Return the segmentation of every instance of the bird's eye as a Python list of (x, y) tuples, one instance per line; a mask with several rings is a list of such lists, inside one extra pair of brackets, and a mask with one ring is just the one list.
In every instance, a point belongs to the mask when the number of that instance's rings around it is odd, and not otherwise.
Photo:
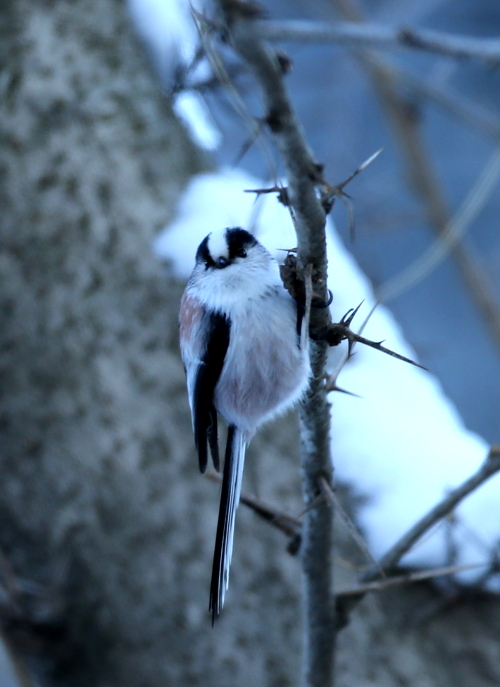
[(244, 249), (240, 249), (236, 252), (236, 256), (239, 257), (243, 258), (247, 257), (247, 254), (245, 250)]

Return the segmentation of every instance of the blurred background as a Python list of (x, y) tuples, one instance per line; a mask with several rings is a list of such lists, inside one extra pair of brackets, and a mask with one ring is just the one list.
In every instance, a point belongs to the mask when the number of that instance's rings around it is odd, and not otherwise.
[[(191, 54), (185, 33), (174, 22), (189, 14), (186, 5), (167, 1), (156, 4), (172, 24), (157, 31), (170, 59), (161, 61), (144, 27), (151, 5), (112, 0), (8, 0), (0, 4), (0, 380), (0, 625), (13, 669), (3, 684), (80, 687), (263, 684), (280, 687), (299, 683), (301, 647), (300, 562), (286, 551), (288, 539), (246, 509), (239, 510), (231, 585), (223, 618), (212, 631), (207, 610), (207, 595), (218, 499), (218, 487), (198, 475), (177, 338), (177, 310), (183, 286), (154, 256), (151, 248), (155, 235), (174, 219), (184, 190), (193, 175), (233, 162), (248, 135), (216, 86), (199, 84), (223, 137), (217, 150), (198, 147), (176, 113), (171, 95), (182, 87), (182, 79), (207, 80), (209, 73), (183, 74)], [(341, 204), (333, 210), (338, 230), (378, 289), (427, 250), (483, 172), (497, 145), (498, 70), (490, 65), (407, 52), (361, 55), (340, 47), (285, 45), (295, 65), (287, 80), (310, 141), (332, 184), (340, 182), (382, 145), (385, 152), (346, 189), (354, 198), (356, 239), (351, 245), (347, 211)], [(494, 687), (500, 676), (500, 611), (498, 597), (478, 589), (461, 596), (454, 587), (421, 584), (365, 597), (339, 641), (338, 685)], [(470, 428), (495, 442), (499, 387), (498, 330), (499, 253), (496, 226), (498, 190), (494, 187), (452, 255), (427, 277), (388, 301), (423, 363), (437, 374)], [(496, 2), (376, 2), (354, 8), (347, 1), (268, 4), (272, 18), (362, 19), (485, 36), (498, 33), (500, 8)], [(298, 439), (294, 416), (265, 428), (252, 445), (245, 475), (246, 489), (294, 516), (302, 510), (296, 455)], [(342, 522), (337, 524), (336, 583), (350, 587), (366, 563)], [(264, 178), (271, 174), (252, 147), (238, 163)], [(235, 77), (256, 114), (260, 110), (249, 80), (234, 64)], [(355, 512), (356, 501), (347, 499), (346, 507)]]

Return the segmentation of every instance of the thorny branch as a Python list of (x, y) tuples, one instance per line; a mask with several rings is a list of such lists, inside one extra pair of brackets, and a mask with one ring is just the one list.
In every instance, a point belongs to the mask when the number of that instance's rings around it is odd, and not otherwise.
[[(490, 477), (500, 470), (500, 447), (492, 447), (487, 459), (478, 472), (465, 482), (434, 508), (411, 529), (399, 541), (380, 562), (372, 558), (365, 542), (344, 510), (338, 498), (326, 481), (322, 478), (322, 492), (309, 508), (314, 508), (322, 499), (333, 500), (337, 511), (341, 516), (355, 542), (372, 563), (372, 569), (362, 577), (366, 581), (354, 588), (337, 592), (337, 601), (339, 605), (351, 603), (349, 599), (354, 601), (353, 607), (366, 593), (381, 591), (393, 586), (406, 584), (455, 574), (467, 570), (484, 567), (484, 563), (461, 565), (452, 565), (424, 570), (412, 571), (399, 575), (391, 575), (391, 569), (395, 567), (404, 554), (440, 520), (449, 516), (458, 503), (480, 486)], [(264, 520), (285, 534), (289, 539), (287, 550), (292, 555), (296, 555), (300, 548), (301, 540), (301, 516), (295, 517), (278, 509), (266, 502), (243, 492), (241, 496), (241, 502), (252, 510)], [(206, 477), (212, 481), (221, 483), (221, 476), (215, 473), (207, 473)], [(492, 563), (489, 567), (498, 568), (498, 551), (492, 553)]]
[[(449, 566), (422, 571), (413, 571), (409, 573), (395, 576), (393, 572), (404, 555), (427, 533), (441, 520), (445, 518), (468, 496), (489, 479), (500, 471), (500, 446), (492, 446), (486, 459), (477, 472), (446, 496), (410, 529), (400, 539), (378, 562), (374, 561), (371, 569), (362, 576), (362, 582), (358, 587), (337, 593), (337, 631), (348, 625), (350, 613), (366, 594), (372, 591), (380, 591), (389, 587), (457, 573), (464, 570), (482, 566), (483, 564)], [(242, 501), (264, 519), (285, 533), (290, 539), (288, 550), (294, 556), (300, 546), (300, 520), (248, 495), (242, 494)], [(323, 492), (317, 498), (317, 502), (331, 498), (334, 493), (324, 479), (321, 484)], [(221, 480), (218, 475), (206, 475), (215, 481)], [(345, 516), (352, 535), (352, 529), (349, 525), (349, 518)], [(366, 552), (366, 547), (362, 544), (361, 549)], [(356, 542), (360, 544), (359, 538), (355, 537)]]
[[(490, 278), (460, 238), (491, 193), (497, 175), (495, 154), (485, 168), (484, 172), (470, 193), (472, 212), (466, 213), (464, 204), (456, 217), (451, 217), (418, 132), (417, 123), (409, 114), (408, 102), (397, 93), (397, 84), (402, 82), (433, 100), (452, 113), (499, 141), (500, 123), (497, 117), (457, 96), (436, 88), (382, 60), (370, 47), (382, 47), (391, 37), (404, 42), (411, 36), (411, 47), (430, 49), (437, 45), (442, 36), (442, 52), (452, 45), (452, 55), (466, 56), (467, 50), (471, 51), (469, 56), (492, 55), (491, 49), (500, 51), (500, 39), (478, 39), (414, 30), (371, 26), (363, 21), (362, 15), (354, 4), (348, 1), (337, 2), (349, 22), (257, 22), (260, 31), (271, 40), (304, 40), (314, 42), (337, 40), (358, 48), (357, 54), (371, 76), (391, 119), (405, 155), (408, 170), (417, 194), (422, 198), (430, 224), (438, 235), (437, 244), (431, 248), (432, 255), (425, 254), (401, 274), (382, 287), (381, 300), (388, 300), (421, 279), (434, 268), (443, 255), (451, 253), (461, 272), (465, 283), (496, 343), (500, 348), (500, 306)], [(336, 196), (347, 206), (351, 236), (354, 237), (352, 208), (348, 195), (341, 192)], [(481, 201), (476, 199), (476, 187), (481, 186)], [(323, 197), (323, 207), (329, 212), (327, 197)], [(466, 50), (462, 55), (459, 44)]]
[(349, 343), (349, 349), (356, 342), (361, 343), (375, 349), (399, 360), (403, 361), (425, 370), (428, 369), (414, 361), (383, 346), (381, 342), (375, 342), (360, 335), (350, 329), (350, 324), (360, 306), (355, 309), (352, 309), (346, 313), (339, 323), (331, 324), (324, 333), (324, 337), (330, 346), (336, 346), (346, 339)]
[[(346, 206), (349, 214), (349, 227), (351, 238), (354, 241), (354, 219), (353, 210), (350, 198), (344, 189), (351, 181), (363, 171), (379, 156), (383, 149), (379, 149), (366, 160), (357, 168), (341, 183), (334, 185), (328, 183), (322, 176), (322, 166), (318, 164), (316, 172), (316, 183), (318, 196), (326, 215), (330, 213), (337, 198)], [(250, 193), (254, 193), (258, 196), (264, 194), (277, 193), (277, 198), (280, 203), (286, 207), (291, 208), (291, 204), (289, 198), (287, 188), (281, 185), (276, 185), (266, 188), (250, 189), (246, 189), (245, 192)]]
[(451, 575), (467, 570), (482, 567), (484, 564), (470, 564), (462, 566), (448, 566), (420, 571), (414, 571), (401, 575), (386, 577), (380, 580), (363, 584), (355, 588), (341, 591), (337, 593), (338, 599), (350, 597), (368, 593), (372, 591), (380, 591), (393, 586), (404, 585), (410, 583)]
[[(311, 329), (309, 334), (313, 340), (326, 341), (329, 346), (336, 346), (347, 339), (349, 345), (348, 357), (351, 353), (351, 350), (355, 342), (361, 343), (400, 360), (425, 370), (425, 367), (414, 361), (383, 346), (381, 342), (372, 341), (351, 330), (350, 326), (362, 303), (356, 307), (349, 310), (338, 323), (329, 323), (323, 330)], [(309, 303), (312, 299), (312, 306), (318, 308), (325, 308), (330, 304), (330, 300), (322, 301), (318, 295), (313, 292), (311, 300), (307, 298), (305, 292), (308, 284), (298, 277), (300, 272), (297, 267), (297, 262), (293, 251), (289, 251), (284, 263), (280, 267), (281, 276), (285, 287), (296, 301), (300, 303)]]

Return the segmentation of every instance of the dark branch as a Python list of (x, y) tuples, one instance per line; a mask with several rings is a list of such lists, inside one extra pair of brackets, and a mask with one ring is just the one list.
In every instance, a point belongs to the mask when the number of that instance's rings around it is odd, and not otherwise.
[(338, 346), (343, 340), (348, 340), (350, 348), (355, 341), (373, 348), (404, 362), (411, 364), (424, 370), (428, 369), (414, 361), (383, 346), (381, 342), (376, 342), (366, 338), (354, 332), (350, 329), (350, 325), (354, 317), (357, 313), (361, 304), (354, 309), (349, 310), (344, 316), (339, 323), (330, 324), (328, 328), (317, 336), (327, 341), (330, 346)]
[(342, 340), (347, 340), (350, 342), (358, 342), (373, 348), (397, 359), (408, 363), (427, 371), (427, 368), (416, 362), (383, 346), (381, 342), (375, 342), (359, 335), (349, 329), (349, 327), (340, 323), (336, 323), (331, 325), (326, 335), (326, 339), (330, 346), (337, 346)]

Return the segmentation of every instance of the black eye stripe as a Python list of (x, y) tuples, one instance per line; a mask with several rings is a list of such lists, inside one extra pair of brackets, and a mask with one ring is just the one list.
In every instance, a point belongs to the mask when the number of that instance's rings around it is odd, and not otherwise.
[[(240, 228), (228, 228), (225, 233), (229, 256), (228, 254), (229, 264), (236, 258), (246, 258), (248, 249), (253, 247), (258, 243), (254, 236), (245, 230)], [(222, 268), (222, 265), (216, 263), (209, 250), (209, 234), (199, 245), (196, 255), (196, 262), (204, 264), (205, 269), (218, 266)]]
[(238, 257), (243, 258), (247, 256), (247, 250), (256, 244), (257, 242), (254, 236), (245, 230), (240, 228), (230, 228), (226, 230), (226, 237), (229, 250), (229, 255), (231, 259)]
[(196, 257), (196, 262), (200, 263), (204, 263), (207, 268), (213, 264), (213, 260), (210, 254), (208, 247), (208, 235), (200, 244), (197, 250)]

